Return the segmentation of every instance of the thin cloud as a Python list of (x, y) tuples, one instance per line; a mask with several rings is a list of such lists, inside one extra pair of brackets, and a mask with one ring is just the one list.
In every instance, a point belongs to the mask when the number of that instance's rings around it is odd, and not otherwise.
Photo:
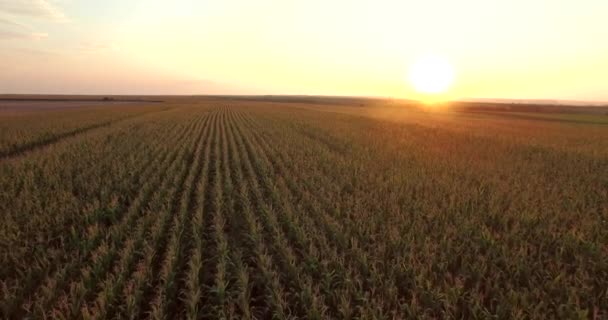
[(43, 33), (28, 33), (16, 31), (6, 30), (0, 30), (0, 39), (9, 40), (36, 40), (44, 38), (48, 37), (47, 36), (47, 34)]
[(36, 32), (29, 27), (25, 25), (8, 19), (0, 18), (0, 39), (7, 40), (34, 40), (41, 39), (47, 37), (47, 34), (45, 33)]
[(66, 21), (67, 19), (64, 13), (57, 7), (50, 2), (45, 0), (0, 0), (0, 13), (8, 14), (12, 15), (25, 16), (42, 19), (47, 19), (57, 21)]

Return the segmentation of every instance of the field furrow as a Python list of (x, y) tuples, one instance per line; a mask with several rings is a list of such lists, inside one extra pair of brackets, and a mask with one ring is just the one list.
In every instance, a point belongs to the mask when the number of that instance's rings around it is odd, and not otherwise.
[(82, 126), (62, 132), (52, 133), (44, 133), (26, 142), (12, 145), (6, 148), (0, 149), (0, 161), (22, 155), (32, 151), (42, 149), (60, 141), (66, 139), (100, 128), (109, 126), (118, 122), (143, 115), (152, 112), (159, 112), (164, 110), (157, 110), (153, 111), (143, 111), (138, 114), (123, 117), (106, 121), (94, 123), (86, 126)]
[[(140, 251), (147, 243), (145, 238), (146, 232), (149, 232), (149, 227), (155, 223), (153, 216), (151, 221), (146, 221), (146, 227), (136, 228), (136, 236), (131, 237), (136, 241), (137, 247), (132, 249), (125, 245), (125, 249), (128, 253), (124, 255), (124, 260), (122, 260), (116, 265), (114, 274), (109, 275), (105, 282), (106, 286), (102, 287), (95, 302), (92, 314), (99, 315), (105, 318), (114, 316), (112, 306), (118, 294), (122, 292), (126, 281), (130, 279), (136, 263), (140, 261), (143, 257), (135, 253)], [(197, 180), (201, 171), (199, 170), (196, 175), (189, 174), (185, 189), (190, 191), (183, 194), (180, 203), (179, 215), (184, 215), (189, 212), (190, 198), (194, 188), (192, 188), (193, 181)], [(203, 122), (204, 130), (198, 145), (193, 166), (198, 169), (200, 163), (200, 144), (207, 141), (209, 133), (209, 121), (210, 115), (199, 121)], [(179, 275), (179, 270), (174, 273)], [(184, 229), (181, 233), (186, 233)]]
[[(139, 195), (133, 202), (134, 208), (115, 204), (111, 211), (89, 211), (91, 216), (87, 218), (84, 226), (80, 226), (82, 231), (78, 232), (72, 231), (71, 238), (67, 238), (62, 249), (57, 251), (55, 256), (47, 254), (47, 262), (39, 269), (30, 268), (30, 274), (28, 277), (32, 282), (38, 275), (31, 273), (37, 271), (39, 275), (49, 274), (46, 281), (45, 279), (38, 290), (30, 288), (31, 292), (41, 291), (33, 296), (42, 296), (42, 300), (35, 298), (37, 304), (43, 300), (48, 300), (52, 298), (44, 298), (48, 291), (52, 290), (54, 296), (66, 284), (65, 279), (68, 279), (74, 271), (78, 269), (78, 263), (85, 261), (90, 253), (95, 251), (94, 247), (101, 243), (103, 238), (106, 238), (114, 232), (113, 227), (121, 224), (120, 221), (129, 222), (130, 212), (134, 212), (139, 205), (141, 205)], [(150, 167), (153, 171), (156, 166), (152, 165), (149, 167), (141, 168), (135, 170), (149, 170), (143, 173), (144, 177), (151, 174)], [(32, 308), (33, 299), (29, 299), (25, 301), (24, 308), (28, 309)], [(157, 158), (157, 164), (164, 160), (166, 154), (161, 153), (160, 158)], [(102, 230), (109, 225), (108, 223), (115, 223), (108, 230)], [(21, 289), (27, 289), (27, 285), (22, 285)], [(38, 305), (35, 308), (46, 308), (46, 307)], [(146, 193), (139, 193), (143, 197)], [(105, 216), (110, 213), (113, 216)], [(108, 231), (110, 234), (103, 234)], [(14, 295), (18, 297), (19, 293)], [(120, 212), (124, 209), (124, 213)]]
[(191, 188), (195, 176), (199, 174), (202, 149), (213, 120), (213, 114), (207, 115), (201, 123), (203, 128), (198, 135), (191, 136), (188, 142), (192, 146), (185, 155), (180, 169), (170, 174), (173, 178), (169, 184), (166, 194), (158, 198), (158, 202), (152, 204), (151, 209), (160, 216), (160, 221), (150, 233), (150, 240), (148, 247), (154, 258), (144, 260), (137, 267), (137, 271), (142, 278), (138, 278), (135, 289), (129, 285), (126, 289), (135, 291), (137, 299), (128, 304), (127, 313), (129, 318), (148, 313), (153, 316), (161, 316), (169, 311), (171, 306), (177, 299), (176, 285), (177, 281), (177, 270), (179, 259), (182, 254), (182, 242), (185, 225), (191, 217), (187, 207), (190, 201)]
[[(348, 261), (344, 254), (335, 248), (335, 242), (338, 236), (344, 239), (347, 238), (336, 230), (329, 231), (327, 238), (317, 231), (324, 230), (330, 222), (325, 222), (325, 218), (316, 206), (307, 206), (306, 210), (313, 213), (317, 216), (311, 220), (309, 215), (303, 217), (308, 224), (301, 225), (307, 228), (309, 233), (318, 237), (313, 241), (309, 239), (308, 247), (304, 247), (298, 252), (303, 253), (305, 249), (309, 252), (302, 258), (312, 264), (312, 270), (317, 276), (316, 281), (322, 284), (323, 291), (328, 295), (339, 289), (336, 285), (343, 284), (360, 284), (362, 278), (357, 271), (353, 271), (348, 265), (344, 270), (344, 263)], [(281, 173), (273, 172), (278, 185), (283, 185), (283, 189), (285, 196), (291, 196), (290, 201), (283, 201), (285, 207), (282, 215), (285, 227), (291, 235), (296, 230), (292, 230), (298, 228), (292, 222), (285, 219), (285, 216), (290, 216), (294, 209), (289, 207), (293, 204), (302, 207), (316, 200), (309, 197), (302, 196), (303, 191), (296, 188), (295, 191), (284, 188), (284, 177), (289, 179), (292, 184), (294, 177), (298, 176), (298, 173), (285, 171)], [(281, 202), (277, 193), (274, 191), (275, 205), (279, 206)], [(365, 298), (354, 294), (341, 296), (346, 297), (352, 296), (352, 300)], [(272, 154), (275, 163), (280, 155)], [(318, 272), (317, 268), (326, 268), (325, 272)], [(320, 256), (323, 263), (319, 263), (315, 256)], [(331, 278), (318, 277), (321, 275), (331, 275)], [(312, 278), (305, 281), (309, 283), (312, 282)], [(267, 168), (273, 168), (273, 166), (267, 164)], [(269, 161), (265, 155), (264, 161)], [(325, 309), (319, 306), (320, 311)], [(276, 171), (276, 169), (268, 169), (271, 171)], [(277, 164), (275, 168), (281, 168)], [(316, 291), (321, 290), (317, 286)], [(349, 314), (345, 309), (344, 313)]]
[[(141, 228), (141, 235), (158, 217), (152, 212), (154, 202), (166, 202), (166, 189), (171, 186), (172, 175), (187, 159), (188, 153), (193, 152), (187, 148), (187, 144), (183, 144), (186, 148), (177, 150), (178, 152), (161, 166), (155, 169), (167, 174), (154, 175), (140, 190), (139, 195), (118, 221), (109, 227), (102, 242), (95, 248), (89, 249), (90, 257), (85, 261), (89, 261), (80, 269), (81, 279), (71, 283), (68, 294), (63, 301), (60, 297), (56, 308), (63, 313), (68, 312), (69, 315), (74, 316), (86, 311), (80, 309), (86, 305), (88, 300), (97, 296), (91, 292), (98, 287), (103, 287), (103, 278), (112, 271), (112, 266), (119, 255), (119, 251), (124, 249), (127, 242), (131, 240), (132, 232)], [(193, 136), (197, 136), (203, 130), (199, 122), (193, 128)], [(68, 311), (62, 305), (65, 300), (72, 301)], [(110, 276), (108, 283), (113, 285), (115, 280)]]
[(0, 211), (4, 222), (0, 227), (0, 317), (10, 319), (471, 319), (602, 319), (608, 317), (608, 175), (605, 126), (485, 114), (481, 117), (457, 112), (401, 110), (386, 106), (305, 104), (219, 97), (176, 98), (156, 109), (95, 108), (47, 113), (48, 123), (37, 123), (46, 116), (39, 112), (0, 114), (0, 131), (15, 136), (1, 137), (3, 145), (25, 146), (47, 135), (50, 139), (43, 152), (23, 152), (0, 160)]

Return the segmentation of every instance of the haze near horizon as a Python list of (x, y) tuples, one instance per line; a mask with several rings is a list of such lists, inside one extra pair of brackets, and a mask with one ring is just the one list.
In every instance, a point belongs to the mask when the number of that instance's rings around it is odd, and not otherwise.
[[(405, 1), (260, 1), (229, 0), (225, 1), (176, 1), (144, 0), (134, 1), (0, 0), (0, 93), (99, 94), (305, 94), (379, 96), (417, 98), (424, 94), (438, 94), (447, 99), (482, 98), (608, 101), (608, 41), (608, 25), (604, 21), (608, 13), (608, 2), (600, 0), (576, 1), (523, 0)], [(441, 64), (420, 65), (428, 56), (441, 58)], [(412, 69), (416, 75), (412, 84)]]

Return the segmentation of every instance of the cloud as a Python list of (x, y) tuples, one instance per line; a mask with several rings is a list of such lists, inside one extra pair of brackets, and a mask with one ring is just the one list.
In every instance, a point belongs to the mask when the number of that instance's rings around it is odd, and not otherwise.
[(43, 33), (27, 33), (15, 31), (7, 30), (0, 30), (0, 39), (9, 39), (7, 40), (13, 39), (34, 40), (45, 38), (47, 37), (47, 34)]
[(38, 32), (31, 27), (17, 21), (27, 18), (32, 18), (54, 22), (63, 22), (67, 21), (65, 14), (56, 6), (51, 2), (47, 0), (0, 0), (0, 40), (34, 40), (46, 38), (47, 34), (43, 32)]
[(20, 23), (11, 20), (0, 18), (0, 39), (9, 40), (21, 39), (22, 40), (32, 40), (39, 39), (47, 37), (47, 34), (45, 33), (36, 32), (29, 27)]
[(21, 16), (25, 16), (42, 19), (46, 19), (56, 21), (65, 21), (67, 19), (64, 13), (50, 2), (46, 0), (0, 0), (0, 13)]

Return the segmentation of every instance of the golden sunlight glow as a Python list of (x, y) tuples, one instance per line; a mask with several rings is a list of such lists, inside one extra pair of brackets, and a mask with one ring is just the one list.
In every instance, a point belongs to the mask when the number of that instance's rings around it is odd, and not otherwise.
[(525, 99), (608, 101), (608, 42), (600, 39), (608, 39), (608, 0), (458, 0), (332, 0), (287, 1), (283, 0), (201, 0), (73, 1), (64, 0), (10, 1), (0, 0), (0, 93), (149, 94), (273, 94), (399, 97), (427, 102), (474, 99)]
[(449, 90), (453, 83), (455, 77), (455, 73), (453, 68), (449, 61), (440, 55), (432, 54), (427, 54), (420, 57), (414, 61), (409, 70), (408, 75), (409, 81), (416, 92), (422, 95), (428, 96), (425, 100), (432, 99), (444, 94)]

